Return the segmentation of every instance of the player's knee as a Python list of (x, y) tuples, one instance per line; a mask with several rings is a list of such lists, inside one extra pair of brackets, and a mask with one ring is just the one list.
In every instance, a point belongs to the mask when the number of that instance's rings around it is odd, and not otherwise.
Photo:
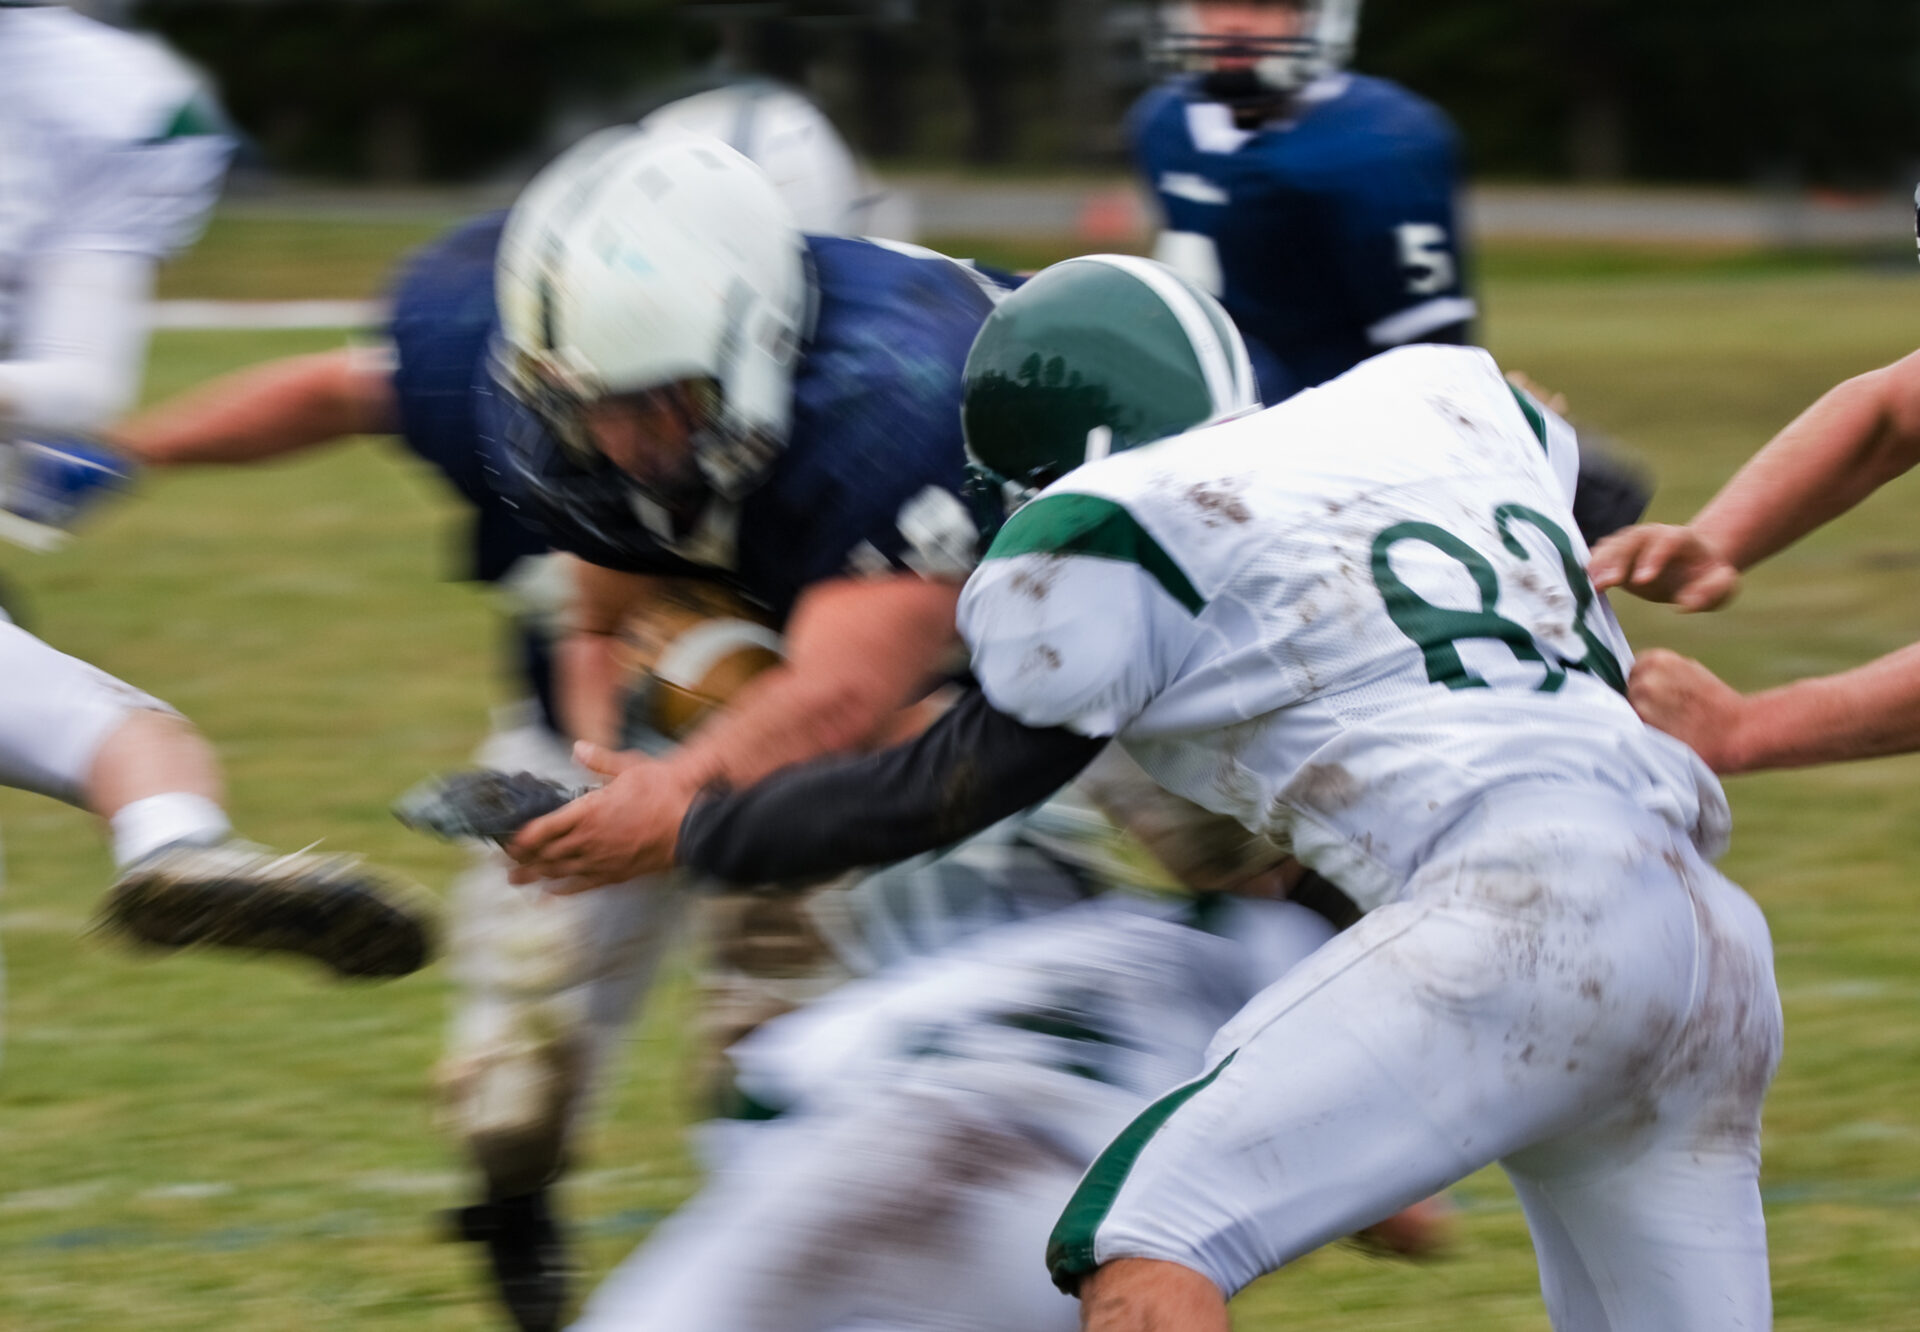
[(1105, 1263), (1081, 1279), (1082, 1323), (1087, 1332), (1227, 1332), (1229, 1327), (1225, 1297), (1209, 1278), (1176, 1262), (1145, 1258), (1121, 1258)]

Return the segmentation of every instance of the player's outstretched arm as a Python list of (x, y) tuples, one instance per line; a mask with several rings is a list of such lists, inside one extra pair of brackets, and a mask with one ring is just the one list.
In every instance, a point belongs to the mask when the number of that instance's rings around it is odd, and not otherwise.
[(135, 401), (147, 342), (146, 302), (152, 288), (156, 263), (148, 256), (110, 251), (68, 251), (37, 256), (27, 275), (12, 353), (0, 359), (0, 437), (16, 431), (86, 431), (96, 429)]
[(715, 784), (745, 786), (783, 766), (873, 743), (902, 707), (918, 699), (943, 672), (958, 643), (953, 617), (959, 587), (903, 574), (885, 578), (833, 580), (810, 589), (787, 624), (785, 662), (756, 678), (721, 714), (666, 759), (654, 760), (589, 744), (577, 751), (582, 764), (612, 778), (606, 786), (527, 826), (506, 850), (517, 862), (514, 881), (566, 880), (583, 889), (670, 867), (681, 818), (699, 790)]
[(1911, 646), (1841, 674), (1802, 680), (1751, 695), (1738, 693), (1696, 660), (1656, 648), (1639, 657), (1629, 682), (1629, 699), (1645, 721), (1689, 744), (1717, 773), (1728, 774), (1803, 766), (1920, 751), (1920, 645)]
[(1712, 609), (1732, 597), (1740, 572), (1850, 509), (1882, 485), (1920, 463), (1920, 352), (1888, 366), (1847, 380), (1825, 394), (1751, 459), (1683, 530), (1646, 524), (1614, 535), (1596, 546), (1589, 570), (1598, 589), (1620, 587), (1653, 600), (1674, 602), (1689, 610)]
[(142, 412), (109, 431), (109, 442), (136, 460), (151, 466), (246, 463), (288, 454), (350, 436), (392, 433), (398, 430), (398, 401), (393, 387), (391, 357), (377, 348), (349, 347), (266, 362), (221, 376)]
[(788, 768), (745, 790), (708, 792), (691, 804), (678, 831), (676, 862), (714, 878), (740, 884), (776, 884), (894, 862), (954, 843), (1045, 799), (1084, 770), (1109, 742), (1062, 727), (1029, 727), (996, 710), (980, 690), (971, 690), (921, 735), (887, 750), (855, 758), (825, 759)]

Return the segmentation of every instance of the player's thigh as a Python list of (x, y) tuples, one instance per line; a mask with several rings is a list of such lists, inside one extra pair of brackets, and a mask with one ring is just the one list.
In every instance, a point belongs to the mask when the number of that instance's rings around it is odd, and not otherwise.
[(1509, 1162), (1508, 1168), (1534, 1239), (1545, 1300), (1555, 1332), (1694, 1332), (1698, 1329), (1765, 1329), (1772, 1325), (1765, 1221), (1759, 1192), (1757, 1155), (1729, 1149), (1703, 1151), (1671, 1138), (1612, 1170), (1574, 1175), (1534, 1174)]
[(0, 623), (0, 720), (0, 784), (37, 792), (77, 804), (93, 759), (103, 742), (133, 713), (144, 709), (172, 713), (164, 703), (79, 659), (62, 654), (16, 626)]
[[(1651, 1032), (1661, 1039), (1688, 988), (1692, 913), (1685, 896), (1670, 892), (1645, 910), (1598, 906), (1586, 895), (1521, 890), (1539, 879), (1493, 872), (1477, 860), (1430, 895), (1378, 909), (1254, 999), (1215, 1039), (1213, 1073), (1163, 1099), (1125, 1131), (1091, 1169), (1057, 1228), (1051, 1248), (1056, 1274), (1069, 1279), (1117, 1257), (1159, 1257), (1200, 1271), (1229, 1293), (1313, 1248), (1372, 1223), (1522, 1146), (1568, 1131), (1617, 1100)], [(1595, 973), (1606, 976), (1606, 1003), (1590, 994)]]
[(1505, 1160), (1533, 1229), (1548, 1306), (1561, 1332), (1620, 1329), (1765, 1328), (1770, 1316), (1766, 1237), (1759, 1192), (1761, 1107), (1782, 1046), (1780, 1010), (1771, 972), (1771, 946), (1764, 919), (1749, 898), (1696, 858), (1677, 853), (1673, 859), (1695, 909), (1700, 943), (1687, 1019), (1638, 1088), (1610, 1114), (1569, 1134), (1535, 1144)]

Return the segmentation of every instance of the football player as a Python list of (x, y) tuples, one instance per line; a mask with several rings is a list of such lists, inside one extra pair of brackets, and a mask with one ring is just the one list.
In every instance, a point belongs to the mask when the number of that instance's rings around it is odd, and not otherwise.
[[(1252, 994), (1332, 937), (1336, 923), (1300, 902), (1270, 900), (1299, 886), (1299, 869), (1275, 843), (1163, 791), (1111, 746), (1066, 793), (943, 854), (891, 867), (837, 896), (836, 943), (860, 978), (750, 1034), (730, 1051), (740, 1102), (756, 1121), (725, 1125), (730, 1141), (704, 1191), (664, 1224), (593, 1296), (581, 1326), (827, 1332), (858, 1314), (888, 1328), (1072, 1329), (1078, 1316), (1033, 1260), (1053, 1219), (1100, 1146), (1153, 1098), (1196, 1072), (1209, 1037)], [(1378, 1251), (1430, 1257), (1447, 1243), (1445, 1207), (1423, 1202), (1357, 1238)]]
[(1550, 1315), (1557, 1329), (1766, 1327), (1771, 1307), (1758, 1176), (1760, 1106), (1780, 1055), (1781, 1019), (1766, 925), (1754, 903), (1710, 866), (1728, 827), (1723, 793), (1694, 753), (1639, 721), (1623, 696), (1630, 650), (1591, 584), (1570, 509), (1574, 438), (1565, 424), (1513, 390), (1484, 351), (1443, 347), (1400, 348), (1262, 413), (1234, 327), (1206, 295), (1148, 260), (1096, 256), (1055, 265), (1007, 298), (985, 325), (967, 364), (966, 434), (984, 477), (1015, 507), (962, 596), (959, 619), (979, 686), (913, 742), (870, 756), (798, 765), (747, 790), (697, 799), (679, 831), (680, 863), (736, 881), (769, 882), (917, 851), (991, 822), (1065, 782), (1113, 738), (1168, 789), (1273, 837), (1342, 889), (1364, 916), (1251, 1002), (1213, 1038), (1205, 1074), (1163, 1097), (1120, 1133), (1087, 1172), (1051, 1235), (1048, 1263), (1092, 1328), (1226, 1329), (1226, 1299), (1259, 1275), (1497, 1160), (1513, 1180), (1532, 1231)]
[[(495, 383), (489, 349), (497, 325), (493, 275), (503, 220), (475, 221), (418, 256), (396, 286), (390, 350), (344, 349), (243, 370), (120, 426), (113, 442), (149, 464), (249, 461), (353, 434), (394, 432), (449, 479), (476, 510), (474, 572), (505, 587), (522, 628), (520, 654), (541, 707), (533, 724), (501, 728), (478, 755), (482, 763), (578, 783), (591, 776), (570, 763), (568, 733), (616, 743), (618, 638), (632, 608), (649, 606), (663, 590), (660, 580), (540, 555), (579, 542), (621, 567), (697, 577), (734, 588), (789, 634), (808, 718), (826, 733), (795, 736), (802, 748), (860, 728), (921, 687), (919, 667), (898, 666), (911, 688), (868, 677), (894, 649), (863, 655), (858, 640), (905, 618), (936, 660), (952, 640), (952, 589), (894, 570), (910, 558), (931, 571), (970, 556), (973, 531), (956, 499), (962, 459), (957, 430), (958, 366), (991, 298), (972, 273), (943, 258), (822, 237), (805, 242), (726, 147), (665, 128), (634, 142), (699, 144), (709, 160), (689, 155), (661, 169), (750, 182), (752, 193), (726, 202), (782, 240), (803, 280), (786, 286), (798, 342), (744, 385), (748, 409), (791, 416), (791, 447), (745, 507), (737, 548), (682, 549), (644, 526), (645, 496), (584, 455), (561, 454), (533, 412)], [(488, 1179), (488, 1201), (463, 1214), (464, 1232), (485, 1241), (522, 1327), (556, 1325), (564, 1265), (548, 1197), (594, 1069), (613, 1042), (679, 911), (673, 893), (635, 892), (562, 901), (529, 899), (490, 861), (456, 884), (451, 950), (462, 995), (444, 1073), (453, 1118)], [(649, 308), (649, 293), (601, 285), (568, 290), (564, 311), (615, 321), (654, 308), (666, 354), (679, 337), (693, 357), (729, 354), (699, 340), (707, 289), (743, 299), (757, 274), (730, 275), (724, 259), (693, 255), (673, 276), (687, 280)], [(819, 144), (806, 118), (759, 90), (751, 103), (794, 132), (759, 136), (784, 145), (775, 160), (796, 178), (795, 143)], [(572, 689), (552, 689), (547, 640), (561, 619), (574, 627)], [(850, 215), (855, 202), (807, 189), (798, 201), (816, 217)], [(554, 166), (544, 181), (593, 181), (584, 147)], [(502, 345), (539, 336), (537, 313), (522, 303)], [(564, 612), (576, 576), (596, 599)], [(583, 217), (555, 250), (586, 244)], [(762, 708), (784, 725), (784, 706), (776, 698)], [(489, 431), (501, 453), (490, 461), (481, 445)], [(742, 359), (782, 348), (740, 347)], [(899, 510), (918, 499), (901, 533)]]
[[(147, 333), (145, 305), (159, 260), (193, 239), (212, 204), (232, 146), (198, 81), (160, 47), (55, 6), (0, 4), (0, 454), (6, 458), (0, 501), (14, 510), (28, 432), (93, 427), (128, 404), (138, 387)], [(0, 781), (79, 805), (109, 820), (121, 876), (105, 903), (106, 925), (159, 948), (204, 944), (308, 952), (342, 974), (401, 975), (425, 963), (429, 925), (404, 890), (342, 856), (281, 856), (231, 841), (216, 761), (203, 737), (166, 705), (7, 624), (0, 628)], [(0, 515), (0, 531), (37, 545), (48, 541), (34, 505)], [(106, 454), (73, 454), (69, 477), (79, 488), (118, 473)]]
[(1469, 342), (1474, 315), (1456, 206), (1460, 167), (1456, 132), (1440, 110), (1392, 82), (1346, 72), (1359, 18), (1360, 0), (1197, 0), (1158, 8), (1158, 53), (1183, 71), (1148, 92), (1128, 116), (1127, 133), (1138, 169), (1161, 206), (1164, 224), (1154, 255), (1219, 298), (1247, 340), (1265, 403), (1331, 378), (1380, 350), (1412, 342)]
[[(1442, 111), (1394, 83), (1346, 71), (1360, 18), (1360, 0), (1196, 0), (1156, 9), (1158, 53), (1183, 70), (1145, 95), (1128, 117), (1128, 134), (1137, 166), (1164, 213), (1154, 255), (1219, 299), (1247, 342), (1263, 401), (1270, 406), (1387, 349), (1410, 343), (1471, 343), (1476, 306), (1466, 286), (1468, 262), (1456, 205), (1461, 170), (1456, 133)], [(1574, 515), (1589, 542), (1634, 521), (1644, 512), (1651, 491), (1639, 470), (1612, 457), (1590, 433), (1583, 446)]]
[[(1734, 597), (1743, 571), (1839, 515), (1920, 462), (1920, 352), (1855, 377), (1830, 390), (1778, 434), (1685, 526), (1642, 524), (1599, 542), (1589, 568), (1597, 588), (1616, 587), (1693, 612), (1716, 609)], [(1629, 695), (1644, 719), (1690, 744), (1718, 773), (1746, 772), (1908, 752), (1920, 748), (1920, 647), (1910, 647), (1838, 675), (1801, 680), (1753, 695), (1740, 695), (1700, 663), (1668, 651), (1653, 650), (1641, 657), (1629, 682)]]
[(196, 78), (161, 46), (51, 4), (0, 4), (0, 319), (0, 535), (39, 547), (60, 539), (45, 515), (72, 491), (115, 480), (112, 456), (83, 450), (72, 465), (55, 471), (55, 495), (38, 494), (36, 457), (21, 455), (17, 441), (36, 432), (92, 429), (128, 407), (138, 391), (147, 338), (146, 304), (159, 262), (191, 242), (204, 225), (234, 146), (222, 119)]

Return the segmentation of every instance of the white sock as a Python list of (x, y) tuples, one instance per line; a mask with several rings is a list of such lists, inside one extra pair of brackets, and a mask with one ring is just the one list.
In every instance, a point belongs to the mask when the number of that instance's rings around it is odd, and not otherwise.
[(231, 826), (222, 808), (204, 796), (182, 792), (169, 792), (135, 800), (122, 807), (110, 820), (113, 837), (113, 852), (117, 866), (123, 870), (161, 849), (177, 843), (213, 845), (231, 836)]

